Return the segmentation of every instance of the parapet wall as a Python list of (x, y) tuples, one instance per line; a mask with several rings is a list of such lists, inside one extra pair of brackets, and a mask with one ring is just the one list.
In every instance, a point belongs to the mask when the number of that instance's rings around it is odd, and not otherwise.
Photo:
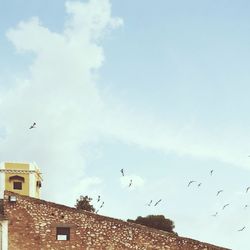
[[(217, 247), (209, 244), (186, 238), (179, 237), (173, 234), (153, 229), (143, 226), (107, 217), (84, 211), (80, 212), (76, 209), (42, 200), (20, 195), (5, 191), (4, 198), (4, 215), (9, 219), (9, 250), (58, 250), (73, 249), (100, 250), (104, 249), (115, 250), (137, 249), (154, 250), (158, 249), (175, 250), (225, 250), (225, 248)], [(63, 241), (57, 240), (56, 231), (57, 227), (66, 227), (70, 229), (70, 239)], [(9, 196), (14, 194), (17, 198), (17, 202), (9, 202)]]

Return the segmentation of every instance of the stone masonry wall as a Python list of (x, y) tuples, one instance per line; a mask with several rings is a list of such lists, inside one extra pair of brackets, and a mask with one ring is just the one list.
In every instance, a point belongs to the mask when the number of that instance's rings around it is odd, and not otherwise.
[[(4, 200), (4, 214), (9, 220), (9, 250), (64, 250), (70, 249), (102, 250), (106, 249), (111, 250), (141, 249), (150, 250), (162, 249), (171, 250), (221, 250), (225, 249), (190, 239), (179, 237), (173, 234), (127, 222), (103, 216), (88, 212), (79, 212), (76, 209), (37, 199), (15, 194), (18, 202), (14, 203), (9, 202), (9, 195), (12, 195), (13, 193), (5, 191)], [(56, 240), (56, 227), (65, 226), (70, 227), (70, 241), (62, 241)]]

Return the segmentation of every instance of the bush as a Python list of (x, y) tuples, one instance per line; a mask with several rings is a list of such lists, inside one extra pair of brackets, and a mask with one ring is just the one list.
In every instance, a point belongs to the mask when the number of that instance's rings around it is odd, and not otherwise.
[(164, 217), (164, 215), (149, 215), (145, 217), (138, 216), (136, 220), (128, 220), (126, 221), (130, 222), (146, 226), (157, 229), (165, 231), (176, 234), (173, 230), (175, 226), (173, 221)]

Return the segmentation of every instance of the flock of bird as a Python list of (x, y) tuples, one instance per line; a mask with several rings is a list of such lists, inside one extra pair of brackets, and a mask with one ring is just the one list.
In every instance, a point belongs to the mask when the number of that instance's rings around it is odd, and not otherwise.
[[(197, 182), (194, 180), (190, 180), (188, 183), (187, 187), (189, 187), (195, 183)], [(103, 209), (104, 204), (104, 200), (96, 211), (97, 214), (102, 207)], [(32, 122), (34, 123), (29, 127), (29, 129), (33, 129), (36, 128), (36, 122)], [(131, 178), (128, 184), (128, 187), (131, 188), (133, 184), (133, 180)], [(226, 203), (228, 204), (223, 205), (222, 210), (226, 209), (229, 205), (230, 207), (230, 203)], [(163, 200), (161, 199), (160, 199), (154, 203), (154, 206), (156, 206)], [(223, 191), (222, 189), (217, 191), (216, 196), (219, 196)], [(243, 227), (237, 230), (238, 231), (240, 232), (246, 229), (246, 226), (243, 226)], [(125, 176), (124, 169), (121, 169), (120, 171), (123, 177)], [(153, 200), (149, 200), (151, 201), (145, 205), (150, 206), (153, 204)], [(100, 195), (98, 195), (97, 202), (98, 204), (101, 200), (101, 199)], [(250, 189), (250, 186), (248, 186), (245, 191), (247, 194)], [(210, 170), (210, 176), (212, 176), (214, 172), (214, 170)], [(202, 183), (200, 181), (197, 185), (197, 187), (201, 187)], [(215, 217), (220, 213), (216, 212), (217, 213), (211, 215), (214, 217)], [(244, 207), (245, 209), (248, 207), (247, 203)], [(249, 158), (250, 156), (250, 155), (248, 156)]]
[[(131, 187), (133, 182), (133, 180), (131, 178), (130, 181), (128, 185), (128, 187)], [(121, 169), (120, 171), (123, 177), (125, 176), (124, 171), (124, 169)]]
[[(129, 188), (132, 187), (133, 181), (134, 180), (130, 179), (128, 185)], [(101, 205), (96, 211), (97, 214), (103, 206), (104, 204), (104, 203), (103, 201)], [(163, 200), (161, 199), (160, 199), (154, 203), (154, 206), (156, 206)], [(125, 176), (124, 169), (121, 169), (120, 171), (122, 175), (123, 178)], [(153, 200), (149, 200), (151, 201), (147, 204), (145, 205), (150, 206), (151, 206), (153, 202)], [(99, 203), (101, 198), (99, 194), (97, 198), (97, 203)]]
[[(191, 187), (190, 186), (195, 184), (198, 181), (192, 180), (190, 180), (187, 185), (187, 187)], [(230, 203), (226, 203), (226, 204), (222, 206), (222, 210), (225, 210), (229, 205), (230, 207)], [(221, 189), (217, 191), (216, 196), (218, 197), (224, 190)], [(161, 199), (160, 199), (154, 203), (154, 206), (156, 206), (163, 200)], [(246, 226), (244, 226), (236, 231), (240, 232), (246, 229)], [(125, 176), (124, 169), (121, 169), (120, 171), (123, 177)], [(131, 187), (133, 182), (133, 181), (131, 178), (130, 181), (128, 185), (128, 187)], [(153, 200), (149, 200), (151, 201), (145, 205), (150, 206), (153, 204)], [(211, 171), (210, 169), (210, 176), (213, 176), (214, 172), (213, 168)], [(249, 185), (246, 189), (245, 193), (248, 193), (249, 189), (250, 191), (250, 187)], [(200, 182), (198, 182), (197, 186), (198, 188), (201, 187), (202, 183)], [(217, 213), (211, 215), (214, 217), (215, 217), (220, 213), (216, 212)], [(248, 207), (247, 203), (244, 207), (246, 209)]]
[[(104, 201), (103, 201), (100, 206), (96, 211), (96, 213), (98, 213), (100, 209), (104, 206)], [(99, 203), (101, 199), (100, 195), (98, 195), (97, 202), (98, 203)]]
[[(161, 199), (160, 199), (156, 202), (155, 202), (154, 206), (156, 206), (163, 200)], [(120, 171), (122, 175), (123, 178), (125, 176), (124, 171), (124, 169), (121, 169)], [(131, 178), (130, 181), (128, 185), (128, 187), (131, 187), (133, 182), (133, 181)], [(151, 201), (147, 204), (145, 205), (150, 206), (151, 206), (153, 202), (153, 200), (149, 200)]]
[[(192, 180), (188, 182), (187, 187), (189, 187), (193, 184), (197, 182), (194, 180)], [(222, 210), (226, 209), (229, 205), (230, 207), (230, 203), (228, 203), (222, 206)], [(225, 190), (220, 189), (222, 190), (218, 190), (216, 194), (216, 196), (218, 196)], [(243, 226), (243, 227), (237, 230), (238, 231), (240, 232), (246, 229), (246, 226)], [(245, 193), (248, 193), (249, 189), (250, 191), (250, 187), (249, 185), (246, 189)], [(214, 217), (216, 217), (219, 213), (217, 212), (211, 215)], [(214, 170), (211, 170), (210, 172), (210, 176), (212, 176), (214, 172)], [(197, 186), (199, 187), (203, 184), (201, 183), (200, 182)], [(244, 207), (245, 208), (249, 207), (248, 206), (247, 203)]]

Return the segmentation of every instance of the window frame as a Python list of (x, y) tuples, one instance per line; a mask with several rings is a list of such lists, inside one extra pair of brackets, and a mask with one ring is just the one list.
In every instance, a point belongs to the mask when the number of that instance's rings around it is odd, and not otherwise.
[[(70, 239), (70, 227), (64, 227), (60, 226), (62, 227), (56, 227), (56, 240), (61, 241), (69, 241)], [(66, 236), (66, 239), (59, 239), (58, 236)]]

